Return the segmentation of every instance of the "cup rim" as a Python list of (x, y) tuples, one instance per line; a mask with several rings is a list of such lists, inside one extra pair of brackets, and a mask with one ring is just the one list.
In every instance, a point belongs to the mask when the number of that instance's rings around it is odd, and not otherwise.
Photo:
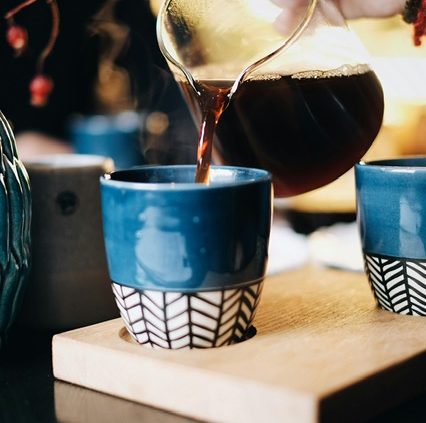
[(84, 169), (92, 168), (97, 169), (104, 166), (105, 170), (109, 169), (113, 170), (114, 166), (111, 158), (99, 155), (77, 154), (69, 153), (71, 154), (47, 154), (39, 155), (23, 161), (25, 168), (32, 170), (42, 171), (73, 170), (85, 168)]
[(133, 167), (129, 169), (123, 169), (107, 173), (100, 177), (101, 185), (105, 185), (123, 189), (166, 191), (179, 191), (210, 190), (228, 188), (233, 188), (243, 186), (256, 184), (271, 181), (272, 177), (269, 171), (257, 168), (222, 165), (212, 165), (211, 170), (216, 172), (222, 170), (226, 171), (251, 172), (256, 176), (250, 179), (240, 181), (216, 183), (208, 185), (194, 182), (171, 183), (153, 182), (140, 182), (117, 180), (111, 179), (111, 175), (130, 172), (136, 172), (145, 169), (195, 169), (196, 165), (142, 165)]
[(400, 156), (395, 158), (383, 159), (379, 159), (363, 161), (358, 162), (355, 166), (358, 169), (366, 168), (375, 169), (387, 170), (401, 172), (423, 171), (426, 172), (426, 155), (415, 155), (413, 156)]

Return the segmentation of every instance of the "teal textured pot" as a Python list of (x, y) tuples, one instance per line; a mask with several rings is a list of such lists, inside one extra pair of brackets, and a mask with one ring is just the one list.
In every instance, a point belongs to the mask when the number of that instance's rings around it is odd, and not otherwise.
[(18, 313), (22, 300), (30, 263), (30, 233), (31, 211), (31, 200), (29, 180), (26, 170), (18, 157), (15, 140), (12, 130), (4, 115), (0, 111), (0, 249), (0, 348), (4, 342), (7, 333)]

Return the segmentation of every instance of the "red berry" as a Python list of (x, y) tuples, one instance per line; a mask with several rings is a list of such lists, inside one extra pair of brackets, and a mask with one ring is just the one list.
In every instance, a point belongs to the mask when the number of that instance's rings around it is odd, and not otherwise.
[(28, 40), (28, 34), (26, 29), (20, 26), (16, 25), (11, 25), (8, 29), (6, 34), (7, 42), (13, 49), (19, 53), (23, 51), (26, 48)]
[(40, 75), (35, 76), (31, 82), (29, 88), (31, 95), (31, 104), (38, 107), (46, 105), (48, 101), (49, 96), (54, 88), (54, 84), (52, 80), (49, 76), (42, 74), (38, 74)]

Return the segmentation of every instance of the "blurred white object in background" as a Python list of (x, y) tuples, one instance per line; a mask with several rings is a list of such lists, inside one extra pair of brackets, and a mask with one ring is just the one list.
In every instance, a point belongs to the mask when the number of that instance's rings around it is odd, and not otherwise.
[(268, 274), (271, 275), (303, 266), (309, 261), (309, 250), (307, 238), (303, 235), (298, 234), (288, 226), (288, 223), (283, 220), (275, 219), (272, 226), (271, 231), (269, 247)]
[(318, 230), (311, 234), (308, 238), (309, 251), (311, 261), (316, 264), (353, 271), (363, 271), (363, 260), (360, 239), (356, 222), (351, 223), (338, 223), (329, 227), (325, 227)]

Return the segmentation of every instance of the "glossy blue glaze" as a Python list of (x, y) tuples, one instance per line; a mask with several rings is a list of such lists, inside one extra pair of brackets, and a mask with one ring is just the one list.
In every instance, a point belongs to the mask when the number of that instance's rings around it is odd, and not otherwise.
[(415, 259), (426, 259), (426, 158), (405, 158), (361, 163), (355, 166), (357, 201), (357, 214), (363, 249), (366, 253)]
[(263, 278), (265, 274), (272, 208), (272, 191), (270, 174), (263, 170), (229, 167), (211, 167), (211, 182), (209, 186), (194, 183), (195, 166), (147, 166), (135, 169), (116, 172), (101, 178), (101, 187), (104, 234), (110, 275), (111, 279), (115, 282), (139, 289), (152, 289), (183, 292), (218, 289), (225, 287), (244, 285)]

